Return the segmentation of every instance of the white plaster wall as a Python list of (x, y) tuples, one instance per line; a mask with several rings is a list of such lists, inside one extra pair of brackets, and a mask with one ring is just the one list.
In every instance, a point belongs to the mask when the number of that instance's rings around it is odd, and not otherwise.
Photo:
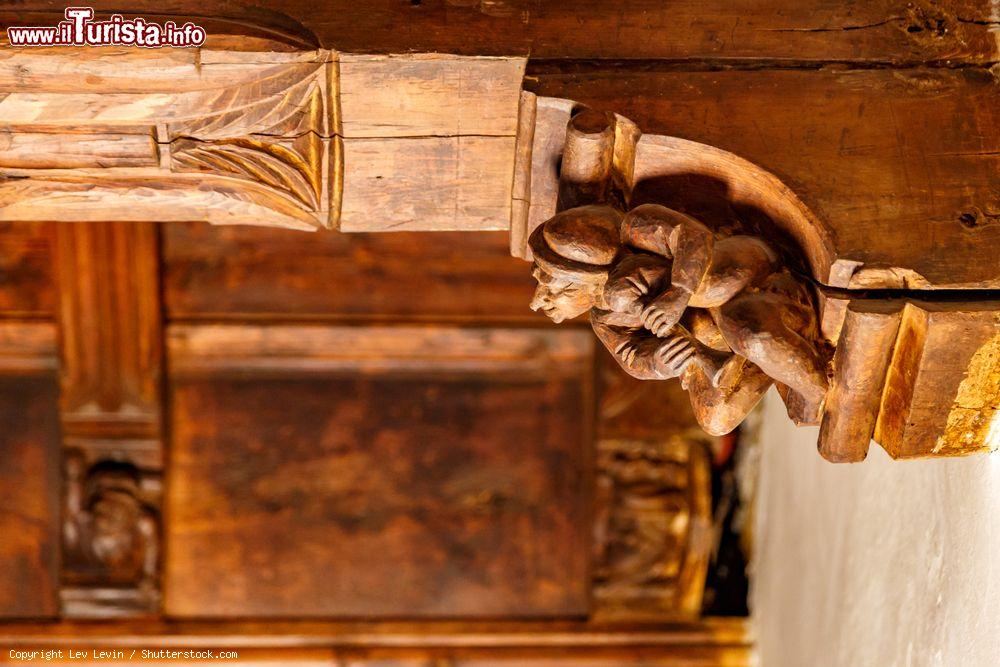
[(997, 667), (1000, 663), (1000, 454), (933, 461), (894, 462), (874, 443), (864, 464), (834, 465), (823, 461), (816, 451), (817, 428), (795, 428), (787, 419), (779, 398), (773, 391), (765, 398), (753, 576), (752, 606), (758, 638), (760, 663), (763, 667), (896, 666)]

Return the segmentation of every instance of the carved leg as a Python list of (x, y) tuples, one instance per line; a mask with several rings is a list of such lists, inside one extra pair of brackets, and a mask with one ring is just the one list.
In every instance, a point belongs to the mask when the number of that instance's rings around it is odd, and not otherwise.
[(700, 368), (692, 367), (685, 374), (682, 380), (684, 388), (688, 391), (695, 416), (699, 424), (709, 435), (724, 435), (734, 430), (757, 404), (772, 384), (771, 378), (755, 364), (744, 361), (742, 370), (730, 372), (727, 383), (716, 387)]
[(734, 351), (760, 367), (766, 374), (799, 394), (806, 404), (795, 409), (803, 417), (803, 421), (811, 421), (810, 416), (818, 417), (828, 386), (824, 363), (818, 353), (813, 333), (816, 329), (815, 317), (808, 305), (776, 293), (759, 292), (742, 294), (712, 312), (726, 341)]

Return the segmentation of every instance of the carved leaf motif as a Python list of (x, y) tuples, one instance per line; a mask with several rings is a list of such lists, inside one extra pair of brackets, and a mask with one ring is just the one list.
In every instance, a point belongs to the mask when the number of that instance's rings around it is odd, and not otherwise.
[(223, 93), (233, 99), (219, 100), (219, 107), (231, 110), (177, 127), (170, 127), (170, 137), (177, 137), (171, 144), (172, 169), (176, 171), (191, 170), (242, 177), (290, 198), (303, 209), (312, 212), (321, 210), (323, 161), (327, 157), (324, 147), (328, 121), (321, 67), (291, 84), (280, 93), (244, 106), (239, 105), (246, 91), (235, 89)]
[[(220, 143), (209, 143), (185, 142), (180, 149), (173, 153), (174, 165), (186, 169), (236, 175), (266, 185), (294, 199), (305, 209), (312, 211), (320, 209), (319, 167), (295, 150), (276, 142), (252, 139), (241, 139)], [(319, 143), (319, 138), (313, 138), (309, 143)]]
[(225, 110), (219, 113), (170, 127), (170, 137), (196, 138), (203, 141), (226, 140), (254, 135), (284, 137), (295, 137), (311, 132), (321, 136), (328, 136), (324, 89), (320, 75), (322, 68), (310, 70), (307, 76), (289, 85), (278, 94), (259, 97), (260, 91), (243, 86), (221, 91), (211, 107)]

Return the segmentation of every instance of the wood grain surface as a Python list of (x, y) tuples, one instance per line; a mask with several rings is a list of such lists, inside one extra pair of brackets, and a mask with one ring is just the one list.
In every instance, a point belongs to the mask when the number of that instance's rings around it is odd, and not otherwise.
[(370, 320), (450, 320), (492, 322), (546, 323), (526, 307), (534, 287), (522, 261), (510, 257), (505, 233), (477, 233), (309, 234), (257, 228), (214, 227), (202, 224), (172, 224), (163, 226), (164, 295), (167, 317), (173, 320), (304, 319)]
[[(919, 275), (900, 278), (897, 287), (1000, 287), (1000, 258), (986, 250), (1000, 244), (1000, 195), (995, 186), (1000, 169), (1000, 88), (986, 69), (951, 70), (931, 69), (708, 71), (623, 71), (609, 66), (572, 73), (538, 71), (535, 87), (540, 94), (571, 98), (601, 109), (612, 109), (636, 121), (645, 132), (671, 135), (708, 144), (736, 154), (777, 175), (832, 231), (839, 256), (875, 267), (903, 267)], [(694, 174), (638, 183), (635, 196), (642, 201), (653, 200), (704, 218), (731, 221), (753, 213), (731, 205), (724, 187)]]
[[(202, 343), (171, 335), (171, 366), (180, 372), (171, 383), (172, 465), (169, 476), (165, 610), (173, 616), (261, 615), (265, 616), (392, 617), (404, 612), (409, 617), (571, 616), (587, 614), (589, 589), (586, 467), (589, 460), (589, 339), (581, 333), (512, 332), (451, 329), (343, 329), (340, 340), (326, 338), (331, 329), (295, 327), (235, 328), (200, 333)], [(271, 363), (211, 364), (221, 354), (241, 359), (240, 339), (270, 355)]]
[(0, 590), (0, 618), (25, 618), (54, 617), (58, 614), (59, 562), (59, 435), (56, 379), (51, 373), (23, 377), (0, 377), (0, 488), (4, 489), (0, 503)]
[[(875, 0), (847, 5), (816, 0), (791, 3), (780, 0), (685, 0), (667, 4), (654, 0), (627, 0), (610, 5), (602, 0), (535, 2), (528, 0), (422, 0), (418, 3), (383, 0), (361, 3), (340, 0), (320, 4), (304, 0), (273, 0), (265, 6), (231, 3), (209, 5), (195, 0), (132, 0), (129, 10), (150, 18), (184, 17), (205, 26), (210, 35), (249, 34), (287, 48), (324, 47), (359, 53), (437, 52), (470, 55), (528, 55), (549, 59), (582, 58), (697, 60), (702, 59), (766, 61), (780, 59), (809, 62), (850, 61), (866, 63), (949, 62), (991, 63), (996, 59), (997, 43), (990, 29), (996, 23), (989, 0)], [(0, 25), (46, 25), (63, 10), (41, 0), (29, 0), (7, 8), (0, 16)], [(115, 0), (96, 0), (92, 4), (98, 13), (121, 9)]]
[(52, 318), (55, 310), (55, 300), (51, 261), (52, 245), (52, 226), (44, 223), (0, 223), (0, 317)]
[(875, 438), (894, 458), (959, 455), (1000, 449), (1000, 338), (1000, 302), (992, 301), (965, 303), (932, 303), (913, 301), (904, 308), (885, 386), (879, 419), (876, 425)]

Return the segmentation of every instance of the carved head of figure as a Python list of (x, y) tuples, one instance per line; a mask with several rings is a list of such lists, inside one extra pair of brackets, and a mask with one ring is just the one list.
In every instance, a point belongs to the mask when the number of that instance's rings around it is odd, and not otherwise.
[(535, 311), (541, 311), (557, 323), (584, 314), (597, 304), (613, 263), (621, 248), (620, 229), (622, 214), (610, 206), (583, 206), (564, 211), (551, 218), (536, 229), (528, 241), (534, 260), (533, 275), (539, 284), (529, 307)]
[(92, 481), (93, 492), (90, 509), (93, 529), (91, 547), (93, 554), (100, 563), (112, 567), (125, 567), (135, 560), (136, 544), (136, 528), (142, 510), (137, 499), (138, 490), (136, 482), (127, 473), (118, 471), (106, 471), (97, 475)]

